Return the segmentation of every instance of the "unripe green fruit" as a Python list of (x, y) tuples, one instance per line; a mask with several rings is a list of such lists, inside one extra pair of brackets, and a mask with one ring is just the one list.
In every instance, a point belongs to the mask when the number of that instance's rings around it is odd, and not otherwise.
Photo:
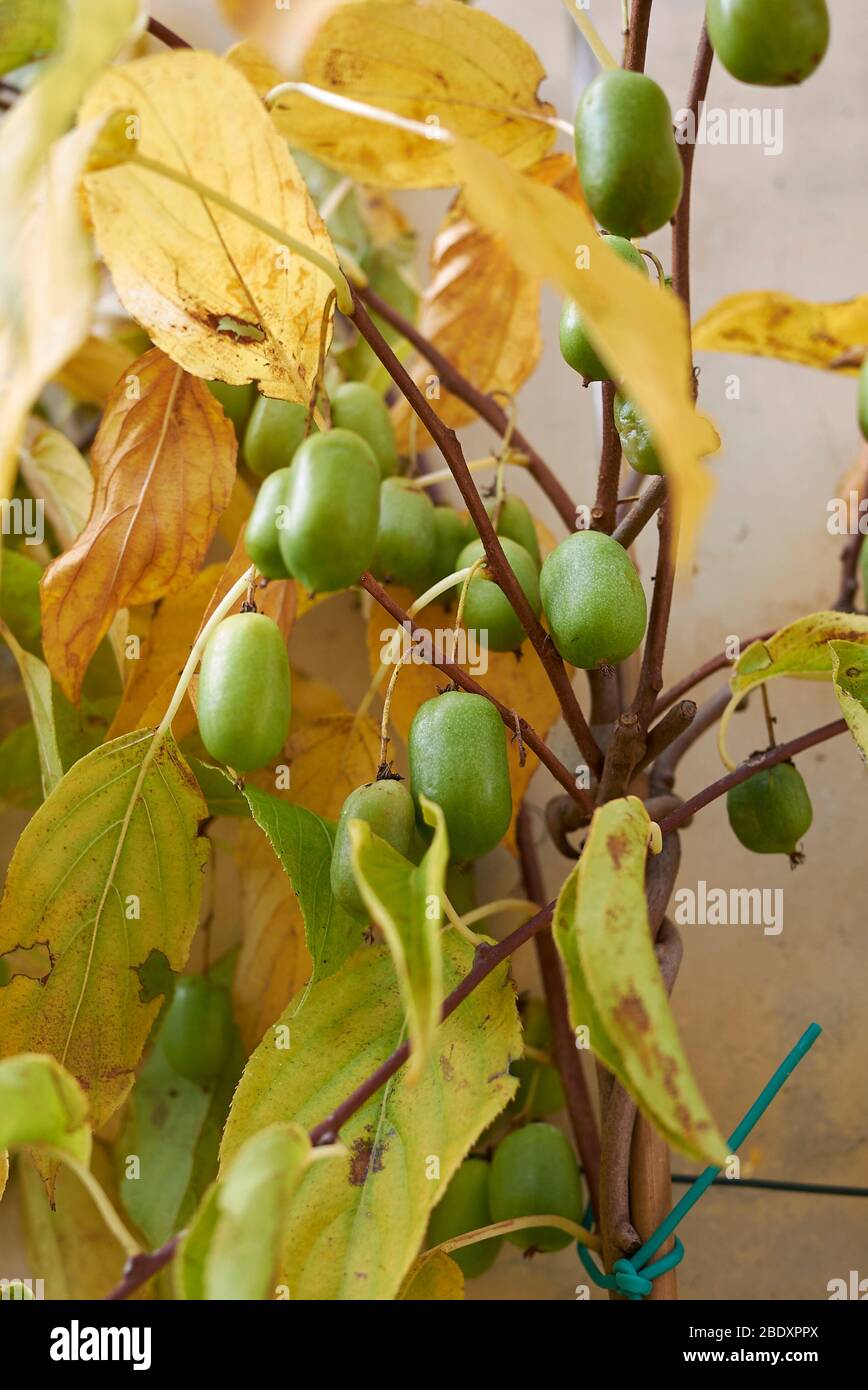
[(575, 141), (577, 165), (585, 199), (601, 227), (626, 238), (647, 236), (671, 220), (679, 204), (683, 183), (682, 163), (674, 136), (671, 110), (664, 91), (648, 75), (613, 68), (597, 75), (584, 91), (575, 116)]
[(218, 1077), (227, 1063), (232, 1045), (234, 1025), (230, 996), (225, 988), (204, 977), (192, 976), (179, 979), (160, 1034), (163, 1047), (167, 1059), (178, 1074), (202, 1086), (207, 1085)]
[[(605, 381), (610, 379), (610, 372), (601, 360), (593, 347), (585, 329), (582, 313), (578, 305), (572, 301), (566, 301), (563, 306), (560, 320), (559, 341), (561, 353), (565, 361), (586, 381)], [(648, 278), (647, 261), (629, 241), (621, 237), (608, 235), (602, 237), (610, 249), (628, 264)]]
[[(508, 1108), (510, 1114), (526, 1114), (532, 1120), (541, 1119), (562, 1109), (566, 1103), (559, 1073), (554, 1065), (540, 1063), (531, 1058), (526, 1057), (512, 1063), (511, 1072), (520, 1079), (519, 1090)], [(542, 1000), (531, 998), (522, 1008), (523, 1034), (526, 1045), (548, 1052), (551, 1046), (551, 1023), (547, 1008)]]
[[(504, 500), (495, 529), (498, 536), (508, 538), (518, 543), (530, 554), (539, 570), (542, 561), (536, 529), (533, 518), (526, 504), (518, 497), (509, 494)], [(493, 522), (497, 506), (497, 498), (490, 498), (485, 501), (486, 511)], [(478, 538), (478, 533), (470, 518), (467, 543)]]
[[(302, 403), (285, 401), (260, 396), (253, 409), (244, 434), (242, 453), (244, 461), (254, 474), (264, 478), (276, 470), (289, 466), (305, 437), (306, 406)], [(311, 428), (316, 434), (316, 426)]]
[(614, 400), (614, 421), (620, 440), (623, 454), (627, 461), (636, 471), (646, 475), (660, 475), (663, 471), (651, 440), (650, 429), (633, 402), (624, 398), (617, 393)]
[(289, 510), (285, 526), (279, 530), (280, 551), (287, 569), (312, 593), (331, 592), (355, 584), (361, 574), (371, 566), (375, 550), (380, 506), (380, 471), (370, 447), (356, 433), (335, 429), (308, 438), (298, 449), (292, 464), (288, 493)]
[(279, 542), (279, 524), (287, 515), (291, 469), (287, 467), (276, 471), (265, 478), (261, 485), (245, 530), (245, 545), (248, 555), (260, 573), (267, 578), (277, 580), (291, 577), (281, 554)]
[(263, 614), (241, 613), (220, 621), (206, 646), (200, 668), (197, 710), (200, 734), (210, 755), (239, 773), (251, 771), (267, 764), (281, 752), (289, 731), (291, 703), (290, 672), (285, 643), (277, 625)]
[(434, 525), (436, 537), (435, 558), (430, 577), (432, 582), (445, 577), (458, 569), (457, 558), (466, 543), (465, 528), (463, 520), (453, 508), (443, 505), (434, 507)]
[[(493, 651), (512, 651), (521, 646), (525, 638), (524, 629), (509, 600), (499, 585), (492, 579), (485, 577), (490, 572), (486, 568), (477, 572), (471, 581), (467, 592), (463, 615), (464, 626), (469, 630), (487, 633), (487, 647)], [(530, 554), (520, 544), (503, 537), (501, 543), (504, 555), (535, 615), (539, 616), (540, 606), (539, 583), (537, 568)], [(476, 541), (465, 547), (458, 557), (458, 569), (470, 566), (485, 556), (483, 542)]]
[(216, 380), (206, 383), (210, 392), (218, 400), (234, 427), (237, 439), (241, 442), (248, 421), (259, 394), (253, 382), (243, 385), (232, 385)]
[[(575, 1157), (567, 1140), (559, 1130), (548, 1124), (532, 1123), (508, 1135), (498, 1146), (491, 1167), (489, 1194), (493, 1222), (532, 1215), (557, 1215), (579, 1224), (582, 1216), (582, 1185)], [(519, 1229), (506, 1238), (521, 1249), (535, 1248), (545, 1253), (564, 1249), (574, 1238), (556, 1227), (544, 1227)]]
[(830, 24), (825, 0), (707, 0), (706, 20), (709, 37), (721, 62), (731, 75), (746, 83), (773, 86), (799, 84), (810, 76), (819, 65), (828, 47)]
[(860, 371), (858, 385), (858, 422), (864, 440), (868, 441), (868, 355), (865, 356)]
[(797, 846), (812, 824), (812, 806), (803, 778), (792, 763), (784, 762), (770, 768), (759, 771), (746, 781), (731, 788), (727, 794), (727, 811), (731, 827), (739, 840), (747, 849), (757, 853), (783, 853), (797, 860)]
[(438, 541), (432, 502), (426, 491), (401, 478), (388, 478), (382, 484), (380, 494), (380, 513), (375, 552), (371, 569), (377, 579), (393, 581), (413, 589), (422, 586), (429, 580), (434, 566)]
[[(489, 1202), (490, 1164), (482, 1158), (466, 1158), (453, 1176), (443, 1196), (431, 1213), (426, 1240), (426, 1248), (431, 1248), (453, 1238), (492, 1224)], [(467, 1279), (479, 1277), (491, 1267), (502, 1245), (502, 1238), (494, 1238), (450, 1252), (450, 1256), (459, 1266)]]
[(493, 850), (506, 833), (511, 819), (512, 805), (505, 731), (495, 707), (481, 695), (449, 690), (419, 706), (409, 732), (409, 761), (413, 796), (417, 800), (423, 794), (440, 806), (446, 819), (451, 855), (459, 861), (473, 860)]
[(644, 636), (647, 617), (645, 594), (638, 575), (625, 549), (603, 532), (580, 531), (565, 539), (545, 560), (540, 577), (542, 605), (555, 646), (563, 659), (580, 668), (591, 669), (602, 664), (616, 665), (634, 652)]
[(402, 856), (410, 857), (415, 831), (415, 806), (405, 782), (390, 777), (356, 788), (345, 800), (338, 820), (331, 863), (330, 879), (333, 896), (346, 910), (362, 916), (367, 910), (353, 875), (349, 826), (351, 820), (361, 820), (367, 823), (375, 835), (386, 841)]
[(370, 386), (362, 382), (351, 381), (343, 384), (335, 391), (330, 400), (331, 416), (334, 427), (350, 430), (362, 437), (369, 445), (377, 460), (382, 478), (394, 475), (398, 467), (398, 457), (394, 432), (388, 409), (380, 395)]

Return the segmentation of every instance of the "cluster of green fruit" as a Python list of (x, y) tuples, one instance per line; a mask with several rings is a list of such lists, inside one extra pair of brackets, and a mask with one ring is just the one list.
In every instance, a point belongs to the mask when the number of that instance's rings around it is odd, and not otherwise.
[[(429, 1248), (502, 1220), (552, 1214), (580, 1224), (583, 1210), (581, 1177), (573, 1151), (563, 1134), (544, 1119), (562, 1109), (565, 1101), (559, 1075), (553, 1064), (526, 1057), (512, 1064), (512, 1072), (519, 1077), (519, 1089), (503, 1117), (513, 1127), (496, 1145), (492, 1159), (474, 1154), (461, 1164), (431, 1215), (425, 1246)], [(545, 1004), (539, 999), (528, 999), (522, 1006), (525, 1046), (543, 1051), (551, 1045), (551, 1025)], [(478, 1277), (492, 1265), (504, 1241), (501, 1236), (455, 1250), (452, 1254), (467, 1278)], [(557, 1227), (523, 1227), (505, 1238), (522, 1249), (550, 1252), (567, 1247), (572, 1237)], [(486, 1146), (488, 1134), (481, 1136), (480, 1145)]]

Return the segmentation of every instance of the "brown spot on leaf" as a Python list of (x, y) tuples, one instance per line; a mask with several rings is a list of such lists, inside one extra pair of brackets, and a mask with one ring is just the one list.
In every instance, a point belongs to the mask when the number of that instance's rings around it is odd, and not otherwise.
[(616, 870), (620, 868), (622, 858), (626, 853), (629, 847), (626, 837), (622, 834), (610, 834), (607, 838), (607, 851)]
[(369, 1172), (375, 1173), (382, 1171), (383, 1164), (382, 1157), (384, 1145), (375, 1145), (371, 1139), (359, 1138), (352, 1144), (349, 1181), (352, 1186), (362, 1186), (368, 1177)]

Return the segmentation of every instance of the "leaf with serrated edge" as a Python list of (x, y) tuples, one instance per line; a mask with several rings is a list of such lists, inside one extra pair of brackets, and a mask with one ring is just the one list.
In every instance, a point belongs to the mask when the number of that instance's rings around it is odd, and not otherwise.
[(832, 675), (835, 692), (843, 713), (863, 760), (868, 763), (868, 645), (842, 641), (832, 641), (830, 645), (832, 657)]
[[(237, 384), (256, 379), (266, 395), (306, 402), (317, 367), (322, 313), (333, 283), (322, 270), (240, 217), (165, 177), (129, 163), (87, 176), (86, 189), (96, 237), (124, 308), (175, 361), (192, 373)], [(287, 148), (248, 81), (231, 65), (209, 52), (179, 51), (145, 57), (109, 70), (92, 88), (83, 107), (84, 119), (117, 107), (136, 112), (142, 122), (138, 154), (165, 164), (218, 191), (336, 264), (330, 239)]]
[[(433, 1053), (417, 1084), (408, 1084), (405, 1066), (340, 1129), (347, 1156), (308, 1171), (287, 1218), (278, 1282), (287, 1286), (293, 1299), (394, 1299), (423, 1242), (429, 1214), (475, 1140), (515, 1094), (517, 1082), (509, 1073), (510, 1061), (520, 1054), (521, 1040), (514, 992), (505, 967), (498, 967), (439, 1028)], [(249, 1061), (234, 1098), (221, 1153), (221, 1165), (228, 1164), (246, 1139), (271, 1123), (290, 1120), (308, 1128), (322, 1120), (389, 1057), (405, 1036), (404, 1009), (391, 958), (385, 946), (362, 949), (335, 975), (312, 988), (303, 1010), (293, 1018), (291, 1004), (283, 1019), (289, 1029), (289, 1048), (284, 1050), (268, 1035)], [(451, 991), (471, 968), (473, 953), (469, 944), (448, 933), (444, 939), (444, 987)], [(439, 1182), (429, 1178), (431, 1156), (439, 1158)]]
[[(644, 884), (650, 822), (645, 806), (635, 796), (612, 801), (597, 809), (579, 862), (558, 898), (553, 933), (566, 968), (572, 1027), (588, 1026), (591, 1046), (606, 1065), (617, 1062), (616, 1076), (623, 1081), (645, 1115), (673, 1148), (701, 1162), (723, 1164), (728, 1150), (704, 1102), (685, 1056), (651, 941)], [(582, 1011), (590, 1001), (590, 1018)]]
[[(0, 1151), (25, 1145), (45, 1144), (63, 1150), (85, 1165), (89, 1162), (91, 1150), (90, 1110), (87, 1098), (75, 1078), (51, 1056), (25, 1052), (22, 1048), (21, 1054), (0, 1062)], [(0, 991), (0, 1002), (12, 987), (11, 982)]]
[(89, 661), (120, 608), (154, 601), (185, 586), (196, 576), (232, 490), (237, 444), (233, 428), (205, 383), (185, 373), (158, 349), (151, 349), (130, 366), (129, 375), (138, 382), (138, 392), (130, 398), (123, 380), (108, 402), (92, 451), (96, 483), (89, 522), (72, 547), (50, 564), (42, 580), (43, 644), (48, 665), (67, 697), (77, 700)]
[(14, 852), (0, 909), (0, 954), (45, 945), (51, 965), (43, 980), (16, 974), (0, 992), (0, 1054), (8, 1056), (24, 1050), (47, 1052), (58, 1058), (87, 1090), (96, 1129), (108, 1119), (127, 1094), (160, 1003), (158, 997), (143, 1003), (138, 972), (154, 951), (162, 953), (174, 971), (183, 968), (197, 921), (207, 843), (197, 832), (207, 809), (192, 775), (170, 735), (156, 748), (152, 734), (137, 732), (100, 747), (77, 763), (27, 825)]
[(381, 928), (393, 958), (406, 1012), (411, 1045), (411, 1058), (407, 1079), (414, 1082), (426, 1065), (440, 1018), (443, 997), (442, 966), (443, 899), (449, 850), (445, 821), (441, 808), (423, 796), (419, 800), (426, 824), (434, 828), (434, 836), (419, 865), (415, 866), (372, 830), (364, 820), (350, 820), (349, 828), (353, 874), (360, 893), (373, 921)]
[[(469, 138), (520, 169), (532, 164), (550, 149), (555, 137), (549, 121), (555, 110), (536, 96), (545, 73), (535, 52), (519, 34), (489, 14), (445, 0), (428, 0), (425, 5), (392, 0), (367, 0), (342, 6), (326, 18), (303, 56), (302, 81), (339, 95), (360, 100), (421, 123), (434, 124)], [(328, 107), (298, 92), (282, 94), (272, 110), (275, 124), (290, 143), (364, 184), (405, 189), (447, 187), (460, 181), (450, 144)], [(262, 94), (283, 78), (253, 45), (245, 44), (229, 53)]]
[(322, 979), (337, 970), (360, 944), (366, 927), (365, 921), (345, 911), (333, 898), (330, 883), (330, 869), (335, 829), (329, 821), (309, 810), (247, 785), (245, 794), (255, 821), (265, 833), (272, 848), (280, 861), (299, 902), (304, 921), (308, 949), (313, 961), (312, 980)]

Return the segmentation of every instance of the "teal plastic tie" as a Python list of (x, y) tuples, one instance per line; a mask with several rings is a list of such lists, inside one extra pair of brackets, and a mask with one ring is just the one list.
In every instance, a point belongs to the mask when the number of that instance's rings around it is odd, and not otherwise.
[[(632, 1301), (640, 1301), (651, 1292), (654, 1279), (678, 1265), (684, 1257), (684, 1246), (676, 1236), (674, 1248), (654, 1263), (650, 1263), (654, 1254), (673, 1234), (676, 1228), (713, 1182), (724, 1166), (711, 1165), (700, 1174), (654, 1233), (632, 1257), (619, 1259), (615, 1264), (611, 1276), (601, 1273), (587, 1248), (577, 1242), (577, 1251), (587, 1273), (598, 1287), (619, 1292)], [(732, 1154), (738, 1150), (822, 1032), (818, 1024), (812, 1023), (772, 1076), (730, 1137), (728, 1143)], [(592, 1212), (589, 1206), (583, 1221), (587, 1229), (592, 1229)]]

